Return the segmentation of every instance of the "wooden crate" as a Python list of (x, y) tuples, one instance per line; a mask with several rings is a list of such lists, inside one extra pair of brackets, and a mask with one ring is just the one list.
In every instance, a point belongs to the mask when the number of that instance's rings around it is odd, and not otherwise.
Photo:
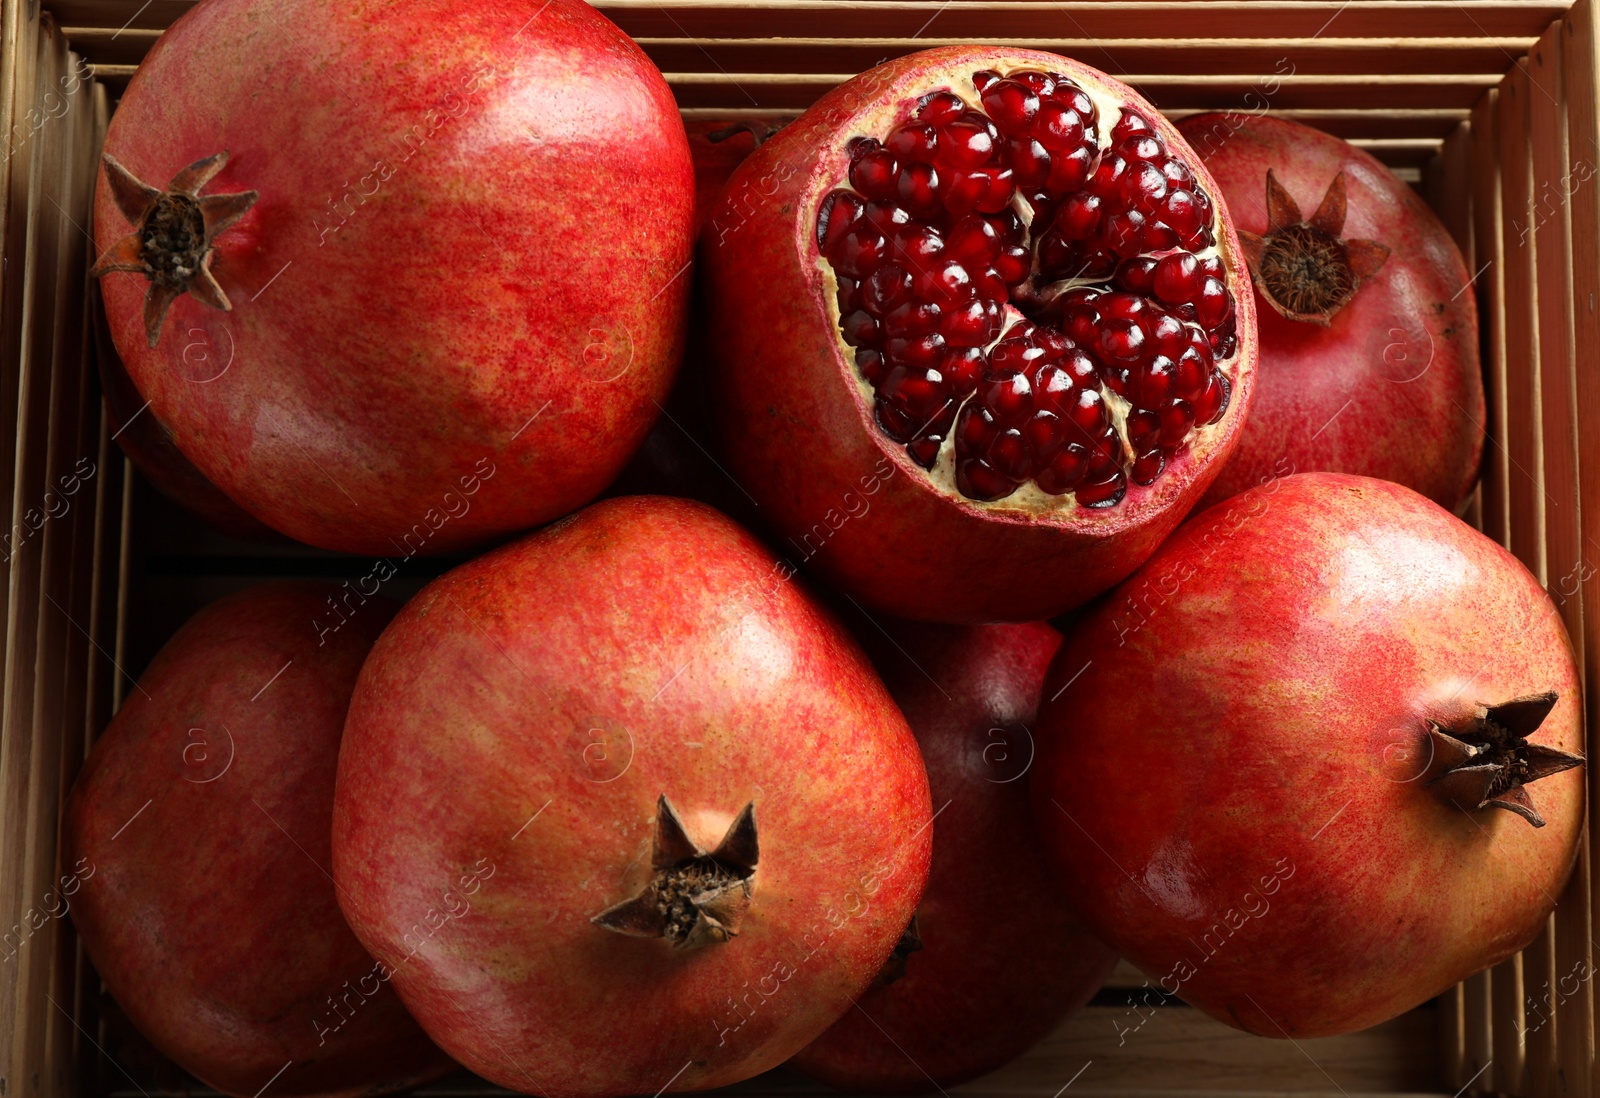
[[(1582, 509), (1580, 483), (1600, 484), (1600, 108), (1597, 104), (1597, 0), (1567, 4), (1520, 0), (1289, 0), (756, 0), (603, 0), (597, 5), (643, 45), (665, 72), (687, 117), (723, 117), (800, 110), (833, 84), (881, 60), (933, 45), (979, 40), (1062, 52), (1119, 75), (1173, 115), (1203, 109), (1280, 113), (1331, 130), (1367, 148), (1428, 197), (1465, 250), (1482, 313), (1490, 423), (1482, 486), (1468, 514), (1547, 583), (1573, 636), (1587, 681), (1600, 671), (1600, 581), (1600, 508)], [(10, 517), (0, 524), (3, 697), (0, 710), (0, 1098), (113, 1093), (151, 1095), (187, 1085), (126, 1033), (53, 902), (58, 809), (84, 752), (156, 647), (203, 602), (267, 575), (358, 575), (351, 561), (311, 549), (238, 545), (202, 529), (137, 481), (110, 438), (93, 379), (85, 304), (90, 189), (98, 146), (115, 99), (144, 52), (192, 0), (41, 0), (0, 0), (0, 497)], [(1247, 1037), (1142, 987), (1142, 976), (1124, 966), (1093, 1004), (1020, 1062), (959, 1091), (973, 1095), (1479, 1093), (1594, 1096), (1600, 1088), (1594, 1033), (1594, 898), (1589, 843), (1544, 935), (1526, 952), (1395, 1021), (1348, 1037), (1297, 1042)], [(818, 1089), (779, 1072), (736, 1089), (753, 1094), (818, 1094)], [(492, 1089), (463, 1075), (427, 1092), (440, 1095)], [(1588, 728), (1600, 727), (1591, 688)]]

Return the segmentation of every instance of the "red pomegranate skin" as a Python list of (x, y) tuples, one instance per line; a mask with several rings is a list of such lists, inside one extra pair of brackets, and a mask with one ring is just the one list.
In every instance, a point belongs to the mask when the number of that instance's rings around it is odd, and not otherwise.
[[(982, 46), (936, 48), (890, 61), (833, 90), (746, 159), (730, 178), (721, 204), (701, 233), (698, 256), (706, 290), (716, 417), (730, 473), (757, 500), (764, 520), (784, 535), (783, 551), (865, 605), (905, 619), (954, 623), (1039, 620), (1081, 604), (1127, 576), (1157, 548), (1199, 498), (1233, 446), (1252, 394), (1254, 317), (1251, 294), (1235, 295), (1241, 358), (1230, 406), (1204, 462), (1180, 461), (1150, 487), (1131, 486), (1123, 503), (1107, 510), (1080, 510), (1071, 519), (989, 507), (934, 486), (925, 470), (880, 431), (827, 307), (828, 286), (815, 234), (815, 214), (824, 195), (847, 175), (846, 141), (861, 133), (884, 135), (892, 124), (878, 116), (951, 82), (952, 75), (1020, 66), (1065, 73), (1084, 87), (1105, 88), (1106, 76), (1060, 55)], [(1183, 147), (1176, 131), (1151, 105), (1129, 89), (1116, 89), (1127, 105), (1142, 112), (1175, 150)], [(1226, 210), (1220, 203), (1219, 246), (1245, 268)], [(1217, 194), (1197, 157), (1191, 166), (1203, 187)]]
[(169, 430), (149, 409), (147, 400), (140, 394), (115, 351), (98, 298), (97, 287), (90, 286), (96, 302), (90, 307), (96, 326), (94, 343), (98, 370), (110, 430), (121, 449), (142, 476), (149, 480), (161, 493), (223, 533), (239, 539), (257, 541), (278, 540), (282, 537), (233, 501), (194, 467), (177, 446)]
[(892, 645), (868, 646), (915, 734), (925, 759), (937, 822), (932, 867), (917, 917), (922, 949), (907, 956), (904, 977), (869, 990), (834, 1026), (790, 1061), (791, 1066), (840, 1090), (876, 1093), (915, 1093), (948, 1087), (994, 1070), (1020, 1055), (1094, 995), (1115, 965), (1116, 955), (1082, 928), (1050, 863), (1029, 811), (1026, 774), (1033, 761), (1032, 739), (1045, 675), (1062, 636), (1044, 622), (970, 627), (886, 624)]
[(325, 600), (340, 593), (332, 584), (286, 583), (259, 585), (211, 604), (184, 625), (155, 658), (89, 755), (64, 808), (62, 864), (90, 869), (70, 904), (79, 937), (118, 1005), (153, 1045), (207, 1085), (231, 1095), (292, 1095), (362, 1095), (395, 1092), (441, 1076), (455, 1067), (410, 1018), (340, 914), (328, 869), (334, 779), (345, 712), (362, 661), (395, 606), (372, 598), (320, 644), (312, 620), (329, 617)]
[[(444, 0), (374, 0), (352, 5), (290, 0), (267, 16), (247, 0), (205, 0), (164, 34), (134, 76), (109, 128), (106, 150), (144, 182), (161, 188), (185, 164), (227, 150), (232, 158), (204, 193), (260, 192), (259, 202), (216, 239), (211, 270), (233, 304), (225, 313), (185, 295), (174, 301), (155, 349), (147, 347), (141, 311), (148, 281), (140, 274), (108, 274), (101, 283), (116, 345), (137, 387), (198, 469), (244, 508), (287, 535), (321, 547), (366, 554), (454, 551), (556, 518), (596, 496), (621, 469), (654, 420), (682, 354), (693, 226), (694, 176), (682, 124), (662, 75), (614, 25), (579, 0), (506, 0), (465, 6)], [(130, 228), (102, 184), (96, 198), (97, 245), (103, 253)]]
[(697, 234), (713, 213), (723, 187), (735, 169), (757, 146), (790, 119), (774, 115), (735, 119), (686, 121), (685, 125), (695, 174), (695, 227)]
[(1584, 815), (1582, 768), (1555, 774), (1525, 787), (1548, 825), (1537, 829), (1508, 811), (1459, 809), (1427, 787), (1437, 770), (1425, 722), (1452, 726), (1486, 705), (1554, 689), (1561, 697), (1531, 740), (1574, 753), (1582, 749), (1580, 686), (1572, 652), (1557, 611), (1537, 582), (1506, 550), (1407, 488), (1377, 479), (1321, 473), (1292, 476), (1255, 488), (1192, 519), (1137, 573), (1093, 609), (1064, 644), (1047, 682), (1034, 787), (1035, 815), (1063, 870), (1084, 886), (1073, 895), (1088, 925), (1162, 987), (1231, 1025), (1262, 1036), (1298, 1038), (1348, 1033), (1397, 1015), (1524, 947), (1544, 925), (1573, 863)]
[(1398, 482), (1453, 510), (1477, 483), (1486, 420), (1485, 397), (1479, 358), (1476, 302), (1462, 254), (1441, 221), (1417, 194), (1365, 150), (1301, 123), (1275, 117), (1202, 114), (1177, 124), (1218, 182), (1239, 231), (1267, 232), (1265, 175), (1270, 168), (1309, 218), (1335, 176), (1345, 172), (1348, 205), (1343, 238), (1376, 240), (1392, 249), (1386, 263), (1324, 327), (1284, 318), (1255, 292), (1260, 348), (1256, 397), (1239, 445), (1201, 504), (1206, 507), (1287, 471), (1350, 473)]
[[(448, 573), (413, 599), (380, 639), (363, 671), (347, 725), (334, 813), (334, 871), (352, 927), (374, 955), (396, 966), (396, 989), (437, 1042), (473, 1071), (501, 1085), (558, 1098), (704, 1089), (735, 1082), (779, 1064), (822, 1032), (873, 979), (908, 923), (926, 880), (932, 826), (926, 772), (904, 719), (855, 643), (756, 540), (708, 506), (661, 496), (607, 500)], [(711, 850), (746, 804), (753, 802), (760, 849), (749, 909), (732, 940), (693, 947), (610, 932), (590, 918), (640, 893), (650, 876), (657, 798), (666, 795), (701, 848)]]

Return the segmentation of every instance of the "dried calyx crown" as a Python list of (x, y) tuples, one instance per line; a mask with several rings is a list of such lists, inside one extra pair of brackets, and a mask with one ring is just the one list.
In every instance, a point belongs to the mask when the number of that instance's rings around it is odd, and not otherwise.
[(192, 163), (178, 172), (164, 191), (143, 183), (108, 153), (102, 155), (107, 183), (116, 206), (133, 226), (133, 231), (116, 241), (91, 269), (91, 276), (100, 277), (113, 272), (142, 273), (149, 281), (144, 308), (144, 320), (149, 347), (155, 348), (168, 307), (186, 291), (205, 304), (230, 312), (231, 302), (209, 270), (215, 238), (238, 221), (259, 199), (256, 191), (208, 195), (198, 193), (227, 165), (226, 151)]
[(1303, 219), (1299, 206), (1269, 168), (1266, 174), (1268, 230), (1264, 236), (1240, 230), (1238, 235), (1255, 285), (1263, 299), (1284, 318), (1328, 327), (1334, 314), (1354, 297), (1362, 282), (1375, 275), (1391, 252), (1385, 244), (1370, 240), (1341, 238), (1347, 206), (1344, 172), (1340, 172), (1331, 183), (1312, 218)]
[(591, 917), (592, 924), (629, 937), (664, 938), (683, 948), (727, 941), (736, 936), (749, 905), (759, 851), (753, 803), (747, 803), (714, 850), (706, 852), (688, 837), (684, 824), (664, 793), (658, 799), (652, 861), (653, 877), (638, 894)]
[(1428, 727), (1435, 762), (1444, 768), (1428, 783), (1439, 795), (1467, 810), (1494, 806), (1514, 812), (1536, 828), (1546, 825), (1524, 786), (1543, 778), (1584, 764), (1584, 757), (1547, 746), (1528, 742), (1558, 700), (1557, 692), (1544, 692), (1481, 708), (1481, 713), (1449, 729), (1432, 720)]

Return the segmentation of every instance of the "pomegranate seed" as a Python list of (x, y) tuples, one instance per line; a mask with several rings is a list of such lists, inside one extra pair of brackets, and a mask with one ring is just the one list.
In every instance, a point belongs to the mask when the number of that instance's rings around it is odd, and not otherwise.
[(1070, 107), (1052, 100), (1040, 104), (1031, 132), (1036, 139), (1047, 149), (1053, 151), (1065, 151), (1075, 149), (1084, 143), (1085, 129), (1082, 117)]
[(862, 347), (856, 351), (855, 360), (858, 369), (867, 380), (875, 386), (879, 384), (888, 373), (888, 368), (880, 352), (873, 348)]
[(917, 425), (912, 422), (910, 418), (880, 397), (875, 401), (874, 410), (879, 425), (890, 438), (897, 442), (903, 443), (909, 441), (915, 434)]
[(1017, 186), (1027, 189), (1042, 187), (1049, 178), (1051, 165), (1050, 156), (1043, 145), (1036, 140), (1024, 137), (1013, 137), (1007, 143), (1008, 159)]
[(1142, 214), (1136, 209), (1129, 209), (1112, 214), (1105, 219), (1104, 236), (1115, 256), (1122, 258), (1131, 258), (1144, 250), (1143, 232), (1145, 220)]
[(1160, 168), (1172, 188), (1191, 188), (1195, 181), (1195, 176), (1188, 166), (1178, 159), (1170, 157), (1160, 164)]
[(1148, 220), (1143, 231), (1144, 248), (1148, 251), (1164, 251), (1175, 247), (1180, 243), (1177, 233), (1160, 221)]
[(888, 338), (882, 346), (886, 358), (890, 363), (924, 369), (935, 367), (943, 359), (946, 349), (945, 341), (937, 331), (905, 338)]
[(893, 252), (895, 259), (901, 260), (914, 269), (925, 267), (941, 257), (945, 246), (943, 239), (935, 229), (924, 225), (913, 225), (897, 234), (894, 241)]
[(1016, 190), (1013, 171), (1008, 167), (988, 169), (986, 173), (989, 181), (987, 193), (978, 203), (977, 208), (981, 212), (993, 214), (1001, 212), (1009, 206)]
[(864, 209), (864, 203), (860, 197), (851, 192), (835, 191), (824, 200), (819, 215), (817, 235), (820, 250), (825, 254), (830, 254), (837, 243), (853, 225)]
[(1006, 245), (995, 262), (994, 269), (1008, 286), (1022, 282), (1029, 275), (1031, 264), (1031, 254), (1027, 248), (1021, 245)]
[(1192, 193), (1186, 190), (1179, 189), (1169, 191), (1162, 203), (1160, 214), (1165, 223), (1181, 236), (1191, 235), (1202, 229), (1202, 219), (1200, 210)]
[(866, 152), (854, 161), (848, 174), (852, 184), (860, 193), (870, 199), (894, 200), (898, 193), (898, 174), (899, 166), (893, 154), (880, 147)]
[(960, 348), (980, 348), (988, 344), (998, 334), (1002, 319), (999, 306), (993, 301), (974, 299), (947, 311), (941, 329), (949, 345)]
[(1026, 133), (1039, 111), (1040, 103), (1038, 95), (1026, 85), (1010, 79), (1002, 79), (987, 85), (982, 91), (982, 102), (989, 116), (1004, 134), (1013, 135)]
[(1078, 393), (1075, 401), (1068, 411), (1068, 417), (1072, 423), (1086, 438), (1091, 440), (1099, 436), (1106, 428), (1106, 411), (1103, 398), (1095, 389), (1081, 389)]
[(1222, 282), (1215, 278), (1208, 277), (1202, 282), (1198, 296), (1194, 300), (1199, 322), (1207, 328), (1217, 328), (1231, 315), (1233, 306), (1231, 296)]
[(1072, 490), (1083, 477), (1088, 465), (1087, 450), (1076, 444), (1069, 444), (1055, 456), (1048, 466), (1035, 473), (1035, 480), (1041, 490), (1054, 495), (1060, 495)]
[(1119, 468), (1109, 478), (1079, 487), (1076, 492), (1076, 498), (1081, 505), (1093, 508), (1110, 507), (1121, 501), (1126, 492), (1126, 479)]
[(837, 271), (849, 277), (861, 279), (882, 263), (888, 250), (888, 244), (884, 237), (869, 226), (859, 224), (841, 238), (829, 255), (830, 261)]
[(914, 288), (918, 298), (939, 303), (941, 307), (967, 301), (972, 295), (971, 280), (965, 268), (958, 263), (949, 262), (918, 272), (914, 277)]
[(1163, 355), (1155, 355), (1138, 370), (1134, 387), (1136, 404), (1143, 409), (1156, 409), (1166, 404), (1170, 400), (1176, 366), (1173, 360)]
[(1033, 469), (1028, 446), (1019, 429), (1007, 427), (991, 443), (986, 454), (987, 463), (1002, 475), (1013, 481), (1026, 480)]
[(1093, 153), (1086, 145), (1069, 151), (1053, 153), (1048, 185), (1055, 193), (1078, 192), (1089, 180), (1093, 163)]
[(1193, 402), (1195, 422), (1201, 424), (1209, 424), (1219, 419), (1225, 409), (1228, 395), (1225, 381), (1220, 374), (1213, 371), (1202, 393)]
[(1034, 464), (1038, 466), (1048, 465), (1063, 445), (1062, 426), (1058, 416), (1049, 411), (1041, 410), (1035, 412), (1023, 428), (1022, 435), (1026, 442)]
[(1076, 386), (1091, 390), (1098, 380), (1097, 368), (1087, 354), (1074, 347), (1063, 359), (1060, 368), (1071, 378)]
[(1126, 362), (1137, 361), (1143, 351), (1145, 336), (1139, 324), (1132, 320), (1111, 318), (1105, 321), (1100, 330), (1099, 339), (1099, 349), (1107, 357)]
[(1161, 312), (1145, 326), (1155, 352), (1174, 358), (1182, 355), (1189, 345), (1189, 331), (1181, 321), (1167, 313)]
[(992, 266), (976, 272), (968, 271), (972, 279), (974, 292), (978, 297), (986, 300), (1001, 301), (1006, 298), (1007, 289), (1005, 281)]
[(1212, 255), (1199, 260), (1200, 269), (1205, 275), (1221, 279), (1223, 272), (1223, 265), (1220, 256)]
[(942, 309), (935, 303), (919, 301), (908, 301), (883, 316), (883, 327), (885, 335), (892, 339), (911, 338), (929, 333), (938, 327), (942, 318)]
[(1042, 352), (1037, 348), (1031, 346), (1027, 340), (1012, 334), (993, 348), (989, 358), (992, 375), (996, 378), (1006, 378), (1026, 371), (1042, 356)]
[(992, 220), (976, 215), (969, 215), (956, 222), (946, 237), (946, 252), (954, 258), (971, 266), (981, 267), (989, 265), (1000, 255), (1001, 237)]
[(1174, 369), (1173, 390), (1175, 395), (1183, 400), (1192, 402), (1198, 399), (1204, 391), (1211, 375), (1211, 364), (1202, 358), (1200, 354), (1191, 347), (1184, 350), (1176, 361)]
[(990, 184), (988, 175), (982, 172), (963, 169), (952, 169), (947, 172), (949, 181), (944, 188), (944, 206), (953, 216), (960, 216), (975, 211), (988, 192)]
[(1113, 127), (1112, 134), (1113, 143), (1120, 143), (1128, 137), (1137, 134), (1153, 133), (1153, 127), (1146, 118), (1134, 110), (1127, 108), (1122, 108), (1118, 120)]
[(913, 282), (910, 273), (902, 267), (891, 263), (880, 267), (872, 273), (864, 283), (862, 293), (862, 307), (873, 316), (882, 317), (907, 301), (911, 297)]
[(1080, 346), (1094, 346), (1098, 339), (1100, 317), (1097, 309), (1090, 305), (1078, 305), (1067, 308), (1063, 314), (1063, 327), (1069, 337)]
[(1052, 75), (1033, 71), (1027, 71), (1013, 74), (1012, 78), (1022, 83), (1028, 87), (1037, 95), (1042, 98), (1050, 96), (1054, 93), (1056, 82)]
[(941, 153), (940, 162), (955, 167), (972, 169), (984, 166), (996, 150), (996, 142), (986, 128), (967, 120), (965, 116), (946, 124), (938, 131)]
[(964, 406), (957, 423), (957, 443), (959, 449), (969, 452), (978, 452), (986, 448), (989, 440), (997, 432), (998, 428), (989, 412), (978, 403), (972, 402)]
[(1115, 153), (1111, 153), (1102, 158), (1089, 181), (1088, 186), (1098, 197), (1107, 198), (1116, 195), (1122, 177), (1128, 169), (1128, 163), (1123, 157)]
[(1164, 144), (1154, 135), (1133, 135), (1117, 144), (1117, 152), (1129, 161), (1142, 162), (1161, 161), (1165, 156)]
[(935, 168), (927, 163), (910, 163), (900, 170), (898, 177), (897, 192), (901, 201), (915, 218), (928, 219), (936, 216), (943, 211), (943, 199), (940, 181)]
[(1167, 182), (1162, 173), (1148, 163), (1135, 165), (1122, 179), (1121, 186), (1123, 198), (1142, 212), (1149, 214), (1157, 211), (1167, 192)]
[(1118, 292), (1103, 294), (1097, 301), (1097, 307), (1102, 315), (1120, 319), (1131, 320), (1143, 317), (1150, 308), (1144, 298), (1133, 294)]
[(991, 84), (1000, 79), (999, 74), (989, 70), (985, 70), (974, 74), (972, 78), (975, 88), (981, 94)]
[(1075, 241), (1088, 239), (1100, 226), (1102, 201), (1098, 196), (1083, 192), (1078, 192), (1068, 197), (1057, 212), (1055, 226), (1065, 239)]
[(1152, 286), (1157, 296), (1166, 303), (1173, 304), (1195, 301), (1199, 295), (1204, 277), (1201, 273), (1199, 263), (1194, 256), (1186, 253), (1174, 253), (1164, 256), (1156, 265)]
[(948, 399), (944, 391), (944, 378), (939, 370), (898, 367), (890, 372), (879, 392), (879, 397), (895, 405), (913, 419), (925, 421), (939, 412)]
[(838, 288), (836, 294), (836, 301), (841, 315), (854, 311), (861, 307), (861, 295), (858, 289), (858, 284), (853, 280), (846, 278), (838, 279)]
[(1018, 373), (1001, 379), (985, 381), (980, 387), (979, 393), (982, 401), (1001, 425), (1020, 425), (1032, 411), (1032, 389), (1026, 374)]
[(1140, 485), (1148, 485), (1154, 482), (1165, 467), (1165, 455), (1157, 448), (1139, 456), (1134, 463), (1131, 472), (1131, 480)]
[(951, 92), (940, 91), (927, 94), (919, 100), (915, 117), (935, 127), (941, 126), (960, 117), (967, 108), (965, 101)]
[(1147, 294), (1151, 292), (1153, 284), (1153, 274), (1158, 261), (1149, 257), (1140, 257), (1125, 261), (1119, 266), (1116, 276), (1116, 283), (1121, 289), (1140, 294)]
[(938, 151), (938, 134), (933, 126), (924, 122), (912, 122), (901, 126), (891, 134), (885, 145), (902, 163), (909, 161), (932, 162)]
[(1175, 400), (1159, 412), (1160, 426), (1159, 443), (1165, 449), (1170, 450), (1180, 445), (1193, 427), (1194, 415), (1192, 407), (1185, 400)]
[(862, 216), (866, 223), (870, 225), (885, 236), (890, 236), (909, 223), (912, 215), (905, 209), (898, 205), (874, 200), (867, 203), (863, 211)]
[(1143, 452), (1154, 446), (1159, 436), (1159, 418), (1154, 412), (1139, 410), (1129, 414), (1126, 423), (1129, 440), (1138, 452)]
[(962, 493), (970, 498), (982, 501), (994, 501), (1005, 497), (1015, 491), (1016, 485), (993, 470), (980, 460), (968, 460), (957, 464), (957, 483)]
[(925, 435), (907, 444), (907, 453), (920, 465), (926, 469), (931, 469), (935, 463), (942, 441), (941, 435)]
[(969, 396), (976, 388), (981, 379), (985, 363), (983, 353), (979, 347), (954, 344), (947, 331), (945, 340), (955, 348), (947, 353), (941, 368), (952, 396), (959, 400)]

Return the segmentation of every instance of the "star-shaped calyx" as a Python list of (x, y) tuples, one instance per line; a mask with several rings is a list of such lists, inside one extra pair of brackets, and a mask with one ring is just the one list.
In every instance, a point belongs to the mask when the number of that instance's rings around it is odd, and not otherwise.
[(1361, 283), (1375, 275), (1389, 257), (1390, 249), (1377, 241), (1340, 238), (1346, 215), (1345, 173), (1341, 172), (1332, 180), (1315, 214), (1306, 221), (1295, 201), (1269, 168), (1266, 174), (1268, 230), (1265, 236), (1243, 231), (1237, 232), (1256, 288), (1271, 307), (1285, 318), (1328, 327), (1334, 314), (1353, 298)]
[(712, 852), (705, 852), (688, 837), (684, 824), (664, 793), (658, 799), (652, 864), (655, 873), (640, 893), (593, 916), (594, 925), (631, 937), (666, 939), (683, 948), (727, 941), (737, 934), (751, 899), (751, 882), (759, 855), (753, 802), (747, 804)]
[(224, 152), (195, 162), (176, 173), (165, 192), (140, 181), (108, 153), (103, 155), (106, 179), (116, 206), (133, 226), (133, 231), (118, 240), (89, 272), (96, 278), (114, 272), (143, 273), (150, 282), (145, 298), (144, 319), (149, 347), (155, 348), (166, 313), (173, 300), (187, 291), (204, 304), (230, 312), (230, 301), (209, 270), (215, 238), (239, 220), (259, 199), (256, 191), (201, 196), (199, 192), (225, 167), (229, 155)]
[(1435, 763), (1444, 767), (1428, 784), (1444, 798), (1466, 809), (1495, 807), (1513, 811), (1535, 827), (1544, 827), (1545, 821), (1535, 808), (1525, 786), (1542, 778), (1582, 765), (1584, 757), (1528, 741), (1558, 700), (1556, 692), (1546, 692), (1484, 707), (1482, 713), (1461, 726), (1447, 730), (1436, 722), (1428, 722)]

